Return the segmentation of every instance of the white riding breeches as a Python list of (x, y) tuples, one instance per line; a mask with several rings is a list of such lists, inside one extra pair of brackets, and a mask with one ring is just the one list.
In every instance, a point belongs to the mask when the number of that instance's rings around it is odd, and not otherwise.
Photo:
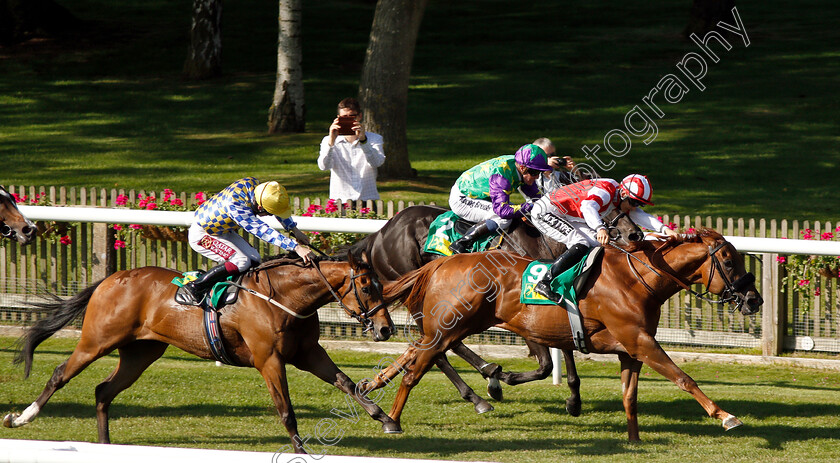
[(244, 272), (252, 266), (261, 263), (260, 253), (255, 249), (241, 236), (233, 232), (228, 232), (221, 234), (209, 234), (200, 226), (194, 223), (189, 229), (188, 240), (191, 248), (200, 254), (218, 263), (230, 262), (238, 268), (240, 272)]
[(588, 226), (582, 218), (571, 217), (564, 214), (545, 196), (534, 204), (531, 214), (531, 220), (538, 230), (545, 235), (564, 244), (569, 248), (576, 244), (582, 244), (590, 248), (600, 246), (596, 238), (596, 232)]

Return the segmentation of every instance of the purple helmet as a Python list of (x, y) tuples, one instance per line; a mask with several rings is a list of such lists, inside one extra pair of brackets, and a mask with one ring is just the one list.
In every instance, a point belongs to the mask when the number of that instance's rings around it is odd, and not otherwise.
[(528, 168), (543, 171), (549, 171), (552, 169), (548, 164), (548, 157), (544, 150), (538, 146), (533, 144), (526, 144), (519, 148), (515, 154), (515, 162)]

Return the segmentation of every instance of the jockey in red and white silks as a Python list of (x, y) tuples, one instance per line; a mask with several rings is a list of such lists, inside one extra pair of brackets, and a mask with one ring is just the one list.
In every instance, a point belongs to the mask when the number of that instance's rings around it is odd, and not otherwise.
[(551, 300), (559, 303), (560, 297), (549, 288), (551, 280), (576, 263), (592, 247), (609, 243), (609, 236), (602, 216), (616, 207), (625, 213), (638, 225), (647, 229), (669, 235), (677, 235), (674, 231), (663, 225), (661, 221), (640, 209), (646, 205), (652, 205), (652, 189), (648, 180), (644, 175), (633, 174), (626, 177), (619, 183), (612, 179), (603, 178), (588, 180), (560, 187), (546, 195), (536, 202), (531, 211), (531, 220), (542, 233), (566, 245), (567, 251), (555, 260), (543, 279), (535, 287), (535, 291)]
[[(564, 244), (569, 248), (576, 244), (583, 244), (590, 247), (606, 244), (608, 240), (607, 229), (601, 217), (614, 208), (621, 207), (622, 200), (627, 199), (627, 206), (622, 208), (637, 225), (650, 230), (666, 234), (671, 231), (656, 218), (640, 209), (645, 205), (652, 204), (650, 200), (652, 191), (646, 177), (635, 174), (627, 177), (620, 184), (612, 179), (604, 178), (588, 180), (557, 188), (536, 202), (531, 213), (531, 218), (535, 226), (546, 235)], [(606, 241), (602, 241), (598, 235), (601, 230)]]

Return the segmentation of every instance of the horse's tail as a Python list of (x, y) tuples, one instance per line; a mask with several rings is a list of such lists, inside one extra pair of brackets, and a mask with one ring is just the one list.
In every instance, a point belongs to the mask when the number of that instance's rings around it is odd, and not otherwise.
[(85, 313), (89, 301), (93, 293), (103, 281), (99, 281), (70, 298), (65, 300), (53, 294), (49, 294), (48, 298), (53, 300), (42, 302), (33, 302), (28, 304), (47, 313), (48, 316), (29, 327), (17, 342), (18, 352), (14, 360), (15, 364), (25, 363), (24, 378), (29, 376), (33, 360), (34, 350), (39, 344), (70, 323), (79, 316)]
[(447, 259), (437, 259), (405, 275), (393, 283), (389, 284), (383, 291), (383, 298), (388, 302), (398, 301), (403, 302), (406, 307), (412, 314), (422, 310), (422, 305), (431, 276)]

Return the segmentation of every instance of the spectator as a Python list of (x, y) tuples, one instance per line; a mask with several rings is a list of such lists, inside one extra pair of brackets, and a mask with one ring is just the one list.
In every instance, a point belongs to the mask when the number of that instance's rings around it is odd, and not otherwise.
[(342, 201), (377, 200), (379, 196), (376, 185), (377, 168), (384, 163), (383, 138), (378, 134), (365, 131), (360, 106), (355, 98), (344, 98), (338, 105), (338, 116), (351, 116), (355, 118), (352, 127), (353, 135), (339, 135), (339, 120), (337, 116), (330, 126), (328, 135), (323, 138), (320, 147), (320, 153), (317, 163), (321, 170), (331, 170), (329, 198)]
[(548, 162), (553, 170), (547, 172), (537, 181), (537, 185), (540, 191), (545, 194), (554, 190), (560, 186), (575, 183), (584, 180), (589, 179), (589, 176), (575, 170), (576, 165), (571, 156), (566, 156), (560, 157), (555, 154), (555, 146), (551, 140), (543, 137), (534, 141), (533, 144), (538, 146), (544, 150), (548, 157)]

